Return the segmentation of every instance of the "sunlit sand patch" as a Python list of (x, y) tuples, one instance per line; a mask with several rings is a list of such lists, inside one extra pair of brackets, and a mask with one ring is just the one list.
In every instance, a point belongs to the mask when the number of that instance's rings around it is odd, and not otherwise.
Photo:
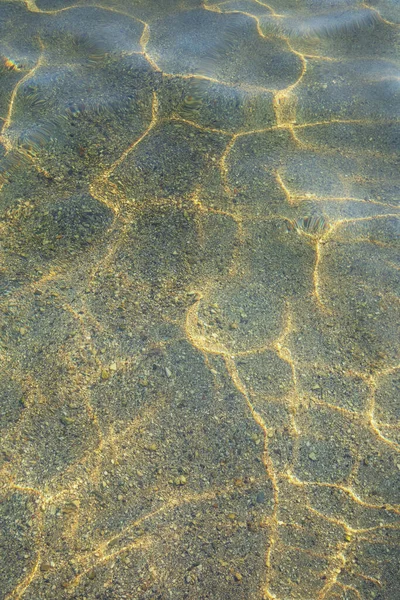
[[(345, 343), (349, 351), (354, 352), (354, 359), (374, 365), (381, 353), (394, 358), (398, 345), (395, 339), (398, 305), (385, 301), (388, 294), (393, 293), (395, 284), (392, 272), (389, 266), (383, 268), (382, 258), (389, 253), (394, 253), (396, 232), (398, 220), (394, 216), (381, 216), (345, 222), (334, 231), (325, 249), (320, 269), (323, 294), (331, 306), (333, 305), (347, 316), (349, 329), (352, 333)], [(348, 317), (356, 310), (353, 320)], [(346, 241), (343, 236), (345, 231), (348, 235)], [(346, 295), (342, 290), (348, 290)]]
[(396, 0), (380, 0), (379, 5), (373, 0), (367, 0), (364, 4), (374, 10), (377, 10), (379, 17), (394, 25), (400, 25), (400, 19), (398, 13)]
[[(238, 266), (235, 276), (231, 277), (223, 286), (218, 286), (209, 294), (206, 302), (200, 302), (196, 326), (197, 335), (204, 340), (205, 346), (218, 353), (224, 347), (223, 354), (248, 354), (260, 352), (264, 349), (274, 349), (274, 345), (281, 331), (285, 313), (285, 299), (291, 298), (299, 286), (311, 291), (310, 275), (311, 277), (313, 258), (313, 249), (296, 235), (292, 235), (294, 239), (289, 238), (281, 255), (271, 256), (274, 250), (263, 248), (261, 244), (257, 249), (253, 247), (251, 253), (254, 263), (250, 270), (246, 262)], [(291, 263), (291, 259), (301, 248), (304, 254), (302, 262)], [(268, 290), (263, 289), (262, 282), (268, 278), (269, 282)], [(282, 230), (282, 237), (286, 234)], [(278, 268), (276, 261), (280, 262)], [(248, 270), (246, 275), (246, 265)]]
[(205, 5), (210, 10), (215, 10), (222, 13), (239, 12), (252, 16), (256, 18), (267, 15), (276, 15), (276, 14), (272, 7), (266, 3), (252, 0), (227, 0), (219, 2), (210, 2)]
[(395, 399), (399, 385), (399, 369), (394, 369), (393, 372), (383, 375), (379, 377), (375, 400), (375, 408), (376, 418), (381, 422), (396, 426), (399, 420), (398, 409)]
[[(217, 171), (217, 161), (222, 153), (224, 141), (226, 136), (218, 133), (202, 131), (188, 124), (171, 121), (157, 126), (143, 140), (112, 173), (111, 180), (121, 186), (131, 188), (132, 182), (136, 182), (133, 197), (142, 202), (150, 196), (154, 198), (181, 197), (193, 192), (196, 187), (203, 179), (203, 171), (207, 164), (209, 172)], [(173, 140), (175, 152), (169, 151)], [(158, 147), (158, 153), (153, 152)], [(153, 173), (151, 179), (148, 173)]]
[(299, 383), (304, 394), (318, 402), (322, 407), (324, 403), (343, 409), (342, 414), (347, 414), (350, 419), (353, 412), (355, 416), (367, 408), (370, 389), (366, 381), (362, 378), (360, 374), (347, 372), (338, 365), (333, 366), (315, 364), (305, 372), (302, 372)]
[[(380, 98), (386, 97), (394, 99), (398, 94), (398, 86), (395, 81), (390, 79), (398, 73), (395, 66), (388, 61), (380, 60), (372, 61), (368, 70), (365, 69), (365, 62), (359, 59), (332, 63), (312, 58), (309, 62), (307, 72), (296, 90), (298, 98), (298, 123), (321, 122), (327, 122), (339, 119), (344, 120), (360, 120), (371, 123), (371, 119), (387, 119), (399, 117), (396, 110), (394, 114)], [(385, 73), (388, 78), (384, 78)]]
[(295, 127), (296, 135), (303, 141), (321, 150), (328, 150), (332, 151), (345, 146), (345, 151), (349, 153), (355, 152), (360, 156), (365, 156), (369, 158), (373, 156), (380, 158), (383, 154), (390, 158), (395, 155), (396, 151), (400, 125), (396, 120), (380, 121), (364, 119), (354, 120), (339, 119), (320, 123), (311, 123), (299, 124)]
[(14, 569), (11, 578), (9, 573), (4, 571), (0, 579), (3, 591), (7, 595), (11, 595), (14, 589), (22, 591), (29, 585), (29, 574), (33, 566), (37, 566), (40, 553), (35, 548), (40, 522), (36, 523), (33, 527), (27, 524), (35, 521), (37, 516), (34, 504), (30, 502), (26, 502), (27, 498), (23, 493), (11, 489), (7, 492), (2, 494), (2, 510), (5, 517), (9, 511), (19, 516), (19, 523), (24, 523), (23, 532), (19, 531), (18, 525), (5, 518), (4, 531), (9, 541), (9, 551), (18, 553), (26, 543), (29, 548), (18, 564), (14, 565)]
[(250, 132), (235, 138), (226, 150), (223, 163), (225, 180), (228, 189), (233, 198), (235, 209), (241, 214), (249, 216), (268, 216), (287, 215), (290, 204), (294, 203), (287, 188), (282, 179), (280, 172), (282, 161), (284, 156), (292, 155), (296, 149), (296, 145), (289, 131), (268, 126), (265, 130)]
[(67, 62), (86, 61), (94, 67), (109, 55), (121, 55), (125, 53), (141, 51), (140, 40), (144, 25), (141, 21), (126, 16), (100, 7), (84, 5), (57, 13), (51, 20), (44, 20), (41, 34), (44, 44), (48, 47), (48, 51), (52, 56), (52, 63), (56, 64), (63, 60)]
[(257, 129), (261, 118), (265, 124), (265, 127), (275, 125), (276, 121), (273, 106), (273, 95), (270, 91), (250, 89), (248, 90), (227, 85), (199, 76), (192, 79), (189, 84), (187, 94), (175, 112), (176, 116), (186, 119), (199, 125), (199, 127), (219, 129), (228, 133), (242, 133)]
[[(162, 69), (170, 73), (197, 73), (223, 83), (262, 90), (283, 89), (296, 80), (301, 70), (301, 60), (287, 49), (286, 44), (278, 39), (264, 40), (259, 37), (253, 21), (244, 15), (231, 15), (223, 16), (213, 12), (189, 11), (180, 15), (179, 19), (167, 18), (154, 26), (154, 40), (150, 39), (148, 50)], [(257, 60), (253, 64), (253, 71), (249, 72), (246, 66), (249, 53), (256, 54)], [(267, 74), (264, 66), (267, 61), (272, 65)], [(193, 35), (199, 26), (199, 22), (203, 24), (199, 34)], [(233, 59), (234, 55), (240, 57)]]
[[(316, 59), (320, 59), (331, 64), (341, 61), (345, 62), (352, 59), (367, 60), (374, 60), (378, 55), (382, 60), (386, 59), (393, 62), (394, 57), (393, 52), (390, 48), (391, 43), (395, 43), (397, 36), (396, 28), (380, 19), (378, 14), (376, 19), (371, 17), (372, 23), (350, 34), (331, 31), (330, 35), (320, 36), (289, 36), (285, 33), (284, 38), (292, 48), (303, 55), (307, 61)], [(267, 17), (267, 24), (270, 18)]]
[(315, 15), (309, 14), (300, 15), (293, 16), (289, 13), (284, 13), (284, 7), (282, 7), (282, 13), (279, 17), (269, 16), (260, 16), (260, 27), (264, 33), (276, 33), (292, 38), (320, 38), (348, 34), (369, 28), (373, 26), (375, 22), (379, 20), (379, 15), (374, 11), (364, 8), (365, 9), (331, 11)]
[[(147, 22), (152, 22), (167, 15), (178, 13), (183, 9), (200, 8), (202, 5), (202, 0), (166, 0), (161, 4), (156, 0), (139, 1), (134, 4), (129, 0), (114, 0), (110, 3), (103, 3), (99, 7), (99, 2), (95, 0), (62, 0), (36, 0), (35, 4), (38, 10), (53, 12), (61, 12), (65, 10), (69, 10), (75, 6), (86, 8), (91, 5), (102, 10), (118, 14), (135, 19), (140, 19)], [(33, 3), (33, 0), (28, 1)]]

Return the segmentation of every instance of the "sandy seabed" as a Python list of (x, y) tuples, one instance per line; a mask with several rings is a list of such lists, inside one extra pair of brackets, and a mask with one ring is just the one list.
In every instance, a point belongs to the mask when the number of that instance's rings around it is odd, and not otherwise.
[(397, 0), (271, 0), (230, 0), (214, 3), (197, 0), (0, 1), (0, 600), (399, 600), (400, 518), (399, 202), (400, 10)]

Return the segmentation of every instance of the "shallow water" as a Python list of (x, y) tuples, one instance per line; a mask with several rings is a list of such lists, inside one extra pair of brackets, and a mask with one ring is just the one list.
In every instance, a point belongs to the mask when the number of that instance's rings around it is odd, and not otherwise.
[(1, 433), (0, 598), (10, 600), (188, 600), (395, 600), (399, 598), (400, 461), (399, 394), (399, 120), (400, 96), (399, 51), (400, 9), (397, 0), (271, 0), (230, 0), (214, 3), (197, 0), (118, 0), (112, 1), (0, 0), (0, 315), (0, 427)]

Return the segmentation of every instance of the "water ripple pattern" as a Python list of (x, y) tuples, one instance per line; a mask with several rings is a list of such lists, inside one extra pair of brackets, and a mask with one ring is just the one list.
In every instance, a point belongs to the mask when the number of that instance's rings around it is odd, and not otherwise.
[(398, 0), (0, 0), (0, 600), (398, 600), (400, 585), (400, 370), (399, 347), (400, 235), (399, 206), (400, 12)]

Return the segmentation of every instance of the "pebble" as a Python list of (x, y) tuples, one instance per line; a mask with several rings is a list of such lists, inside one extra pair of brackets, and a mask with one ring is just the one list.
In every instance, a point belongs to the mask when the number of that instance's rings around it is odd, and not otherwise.
[(309, 456), (308, 454), (310, 460), (315, 461), (317, 460), (317, 456), (316, 456), (315, 452), (311, 452), (310, 454), (309, 452)]
[(176, 486), (182, 486), (186, 484), (187, 482), (187, 481), (186, 477), (182, 475), (183, 476), (179, 476), (174, 479), (173, 482)]

